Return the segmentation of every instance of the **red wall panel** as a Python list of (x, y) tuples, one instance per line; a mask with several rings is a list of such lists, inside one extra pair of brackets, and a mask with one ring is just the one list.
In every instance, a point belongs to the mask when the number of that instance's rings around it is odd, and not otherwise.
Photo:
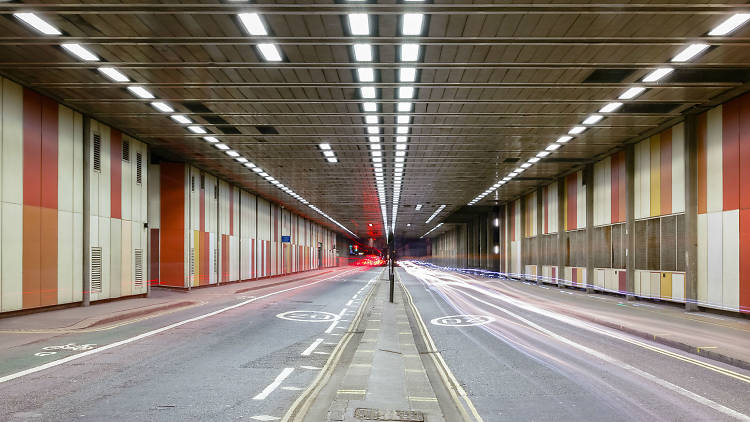
[(59, 141), (58, 134), (59, 126), (58, 117), (59, 105), (54, 101), (46, 97), (41, 97), (41, 143), (40, 178), (41, 184), (40, 189), (40, 203), (42, 207), (53, 209), (57, 209), (58, 205), (58, 145)]
[(750, 95), (745, 95), (741, 98), (739, 122), (739, 133), (738, 137), (739, 149), (739, 158), (740, 162), (739, 169), (740, 201), (740, 208), (745, 209), (750, 209)]
[(566, 176), (567, 196), (566, 195), (567, 207), (567, 225), (566, 230), (577, 230), (577, 173), (573, 173), (573, 174)]
[(122, 219), (122, 135), (119, 131), (112, 129), (110, 133), (110, 180), (111, 218)]
[(722, 110), (722, 119), (723, 123), (722, 132), (722, 147), (723, 163), (722, 167), (723, 191), (723, 210), (734, 210), (739, 208), (739, 196), (740, 192), (739, 181), (740, 172), (739, 168), (740, 162), (739, 133), (739, 128), (741, 101), (739, 98), (723, 105)]
[(740, 219), (739, 230), (740, 230), (739, 237), (739, 279), (739, 295), (740, 293), (739, 302), (741, 312), (750, 313), (750, 209), (741, 209), (739, 212)]
[(697, 183), (698, 191), (698, 214), (705, 214), (707, 211), (707, 165), (706, 148), (707, 126), (707, 113), (703, 113), (698, 116), (697, 121), (696, 136), (697, 134), (697, 167), (698, 179)]

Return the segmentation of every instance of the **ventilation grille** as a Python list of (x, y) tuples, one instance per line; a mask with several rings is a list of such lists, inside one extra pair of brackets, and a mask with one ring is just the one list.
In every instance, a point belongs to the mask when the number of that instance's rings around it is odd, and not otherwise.
[(139, 288), (143, 286), (143, 281), (144, 277), (143, 276), (144, 271), (143, 270), (143, 249), (136, 249), (134, 258), (135, 264), (135, 287)]
[(130, 162), (130, 142), (126, 140), (122, 142), (122, 160), (126, 162)]
[(201, 173), (200, 180), (200, 188), (201, 190), (205, 189), (205, 176), (202, 174)]
[(91, 286), (90, 288), (91, 292), (102, 292), (102, 251), (101, 247), (91, 247)]
[(101, 138), (100, 134), (96, 133), (93, 136), (93, 167), (94, 171), (101, 172)]
[(195, 260), (195, 249), (191, 247), (189, 261), (190, 275), (190, 279), (191, 283), (194, 278), (195, 272), (195, 266), (194, 268)]
[(195, 190), (195, 177), (193, 176), (191, 176), (191, 192), (194, 192)]
[(140, 153), (136, 153), (136, 183), (138, 184), (142, 184), (142, 154)]

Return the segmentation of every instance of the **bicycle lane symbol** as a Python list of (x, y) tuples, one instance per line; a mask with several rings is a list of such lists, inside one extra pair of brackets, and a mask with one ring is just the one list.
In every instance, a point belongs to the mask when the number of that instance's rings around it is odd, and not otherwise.
[(86, 344), (78, 345), (74, 343), (69, 343), (64, 345), (50, 346), (46, 346), (42, 348), (43, 352), (38, 352), (33, 355), (40, 357), (48, 356), (56, 354), (60, 351), (84, 351), (93, 349), (98, 345), (94, 344)]

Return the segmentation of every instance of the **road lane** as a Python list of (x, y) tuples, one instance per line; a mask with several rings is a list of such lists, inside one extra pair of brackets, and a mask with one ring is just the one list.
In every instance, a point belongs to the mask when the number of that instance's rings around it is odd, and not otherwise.
[[(340, 333), (324, 333), (330, 323), (319, 316), (329, 314), (335, 315), (358, 308), (344, 306), (353, 294), (370, 287), (367, 283), (379, 273), (378, 269), (318, 277), (252, 292), (256, 299), (248, 299), (246, 294), (200, 307), (192, 308), (104, 331), (62, 334), (54, 339), (56, 344), (97, 344), (92, 351), (63, 351), (70, 355), (100, 351), (51, 368), (0, 383), (0, 420), (22, 420), (30, 418), (45, 420), (94, 420), (117, 419), (170, 420), (232, 420), (256, 417), (280, 417), (298, 395), (314, 378), (340, 337)], [(1, 352), (0, 377), (31, 368), (31, 363), (59, 359), (61, 355), (38, 357), (32, 355), (43, 345), (32, 343)], [(166, 327), (170, 328), (112, 348), (105, 347)], [(318, 338), (324, 339), (310, 355), (301, 355)], [(291, 319), (278, 318), (279, 314), (293, 315)]]
[[(527, 420), (747, 420), (750, 413), (750, 403), (747, 399), (750, 385), (750, 374), (746, 371), (690, 355), (547, 309), (527, 297), (517, 295), (509, 281), (481, 280), (459, 274), (443, 272), (405, 264), (400, 271), (401, 279), (410, 292), (440, 352), (486, 421)], [(430, 324), (432, 319), (460, 314), (485, 316), (492, 320), (481, 325), (459, 327)], [(456, 325), (472, 321), (455, 319), (446, 321)]]

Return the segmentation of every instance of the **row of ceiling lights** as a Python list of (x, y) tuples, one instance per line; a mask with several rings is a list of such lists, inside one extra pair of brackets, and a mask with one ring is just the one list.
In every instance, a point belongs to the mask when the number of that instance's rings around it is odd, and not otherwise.
[[(400, 109), (396, 117), (396, 129), (394, 159), (391, 231), (395, 233), (403, 176), (408, 145), (409, 125), (412, 117), (408, 114), (413, 108), (410, 102), (408, 107), (403, 107), (404, 111)], [(421, 36), (425, 30), (424, 15), (419, 13), (407, 13), (402, 15), (401, 36)], [(417, 83), (417, 69), (413, 67), (400, 67), (398, 76), (399, 82), (403, 84)], [(397, 95), (399, 99), (411, 99), (416, 97), (415, 88), (409, 85), (398, 86)], [(419, 57), (419, 45), (416, 44), (416, 55), (415, 62)], [(405, 61), (402, 54), (401, 61)]]
[[(365, 84), (376, 82), (377, 77), (376, 68), (363, 66), (356, 69), (356, 78), (360, 84), (359, 91), (359, 97), (365, 100), (361, 106), (364, 117), (369, 144), (369, 153), (371, 158), (383, 225), (384, 236), (388, 239), (386, 199), (384, 180), (383, 154), (379, 123), (379, 118), (377, 114), (379, 106), (377, 102), (378, 94), (375, 86)], [(347, 19), (350, 33), (355, 36), (369, 36), (371, 32), (369, 15), (360, 13), (347, 14)], [(374, 61), (373, 46), (368, 43), (355, 43), (352, 47), (352, 55), (356, 63), (367, 63)]]
[[(160, 112), (169, 113), (172, 120), (185, 126), (190, 133), (205, 135), (203, 139), (228, 155), (265, 180), (310, 208), (350, 234), (356, 237), (354, 233), (301, 196), (280, 182), (236, 151), (220, 141), (209, 133), (203, 126), (194, 124), (194, 122), (186, 116), (178, 113), (167, 103), (160, 101), (154, 101), (150, 104)], [(61, 31), (34, 13), (25, 12), (23, 13), (13, 13), (15, 17), (45, 35), (62, 35)], [(242, 13), (237, 16), (249, 34), (262, 36), (269, 35), (262, 20), (256, 13)], [(60, 46), (78, 58), (85, 61), (101, 61), (98, 56), (79, 44), (73, 43), (64, 43)], [(281, 61), (281, 55), (275, 44), (257, 44), (258, 51), (263, 58), (268, 61)], [(131, 82), (130, 78), (114, 67), (108, 66), (100, 66), (98, 71), (113, 81), (121, 83)], [(127, 90), (140, 99), (155, 100), (156, 96), (142, 86), (136, 84), (127, 86)]]
[[(577, 136), (585, 132), (588, 128), (604, 119), (604, 115), (616, 111), (624, 104), (620, 101), (608, 103), (596, 113), (590, 115), (579, 124), (569, 130), (567, 135), (562, 136), (510, 173), (470, 201), (467, 205), (473, 205), (533, 165), (557, 150)], [(708, 36), (724, 36), (734, 31), (750, 19), (750, 14), (735, 14), (710, 31)], [(670, 61), (677, 63), (689, 61), (708, 49), (711, 45), (704, 43), (691, 43), (673, 57)], [(661, 80), (672, 72), (674, 68), (665, 66), (653, 70), (643, 77), (641, 81), (645, 83), (652, 83)], [(640, 86), (634, 86), (621, 93), (617, 100), (631, 100), (645, 92), (647, 88)]]

